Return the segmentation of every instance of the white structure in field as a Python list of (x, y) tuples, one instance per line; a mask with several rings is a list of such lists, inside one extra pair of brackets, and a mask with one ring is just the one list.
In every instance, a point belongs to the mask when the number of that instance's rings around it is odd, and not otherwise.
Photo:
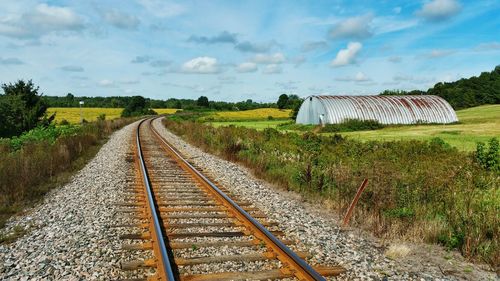
[(300, 108), (296, 120), (296, 124), (334, 124), (341, 123), (347, 119), (370, 120), (375, 120), (383, 124), (405, 124), (428, 123), (452, 123), (458, 121), (457, 115), (449, 103), (440, 97), (431, 95), (413, 95), (391, 96), (332, 96), (320, 95), (318, 96), (310, 96), (305, 99)]

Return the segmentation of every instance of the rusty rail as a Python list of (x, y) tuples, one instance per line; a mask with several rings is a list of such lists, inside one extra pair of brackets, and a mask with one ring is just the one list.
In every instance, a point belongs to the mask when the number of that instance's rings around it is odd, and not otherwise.
[(156, 259), (156, 269), (157, 267), (156, 278), (159, 280), (166, 280), (171, 281), (175, 280), (171, 264), (163, 236), (162, 229), (155, 201), (150, 182), (141, 147), (140, 134), (139, 130), (141, 125), (145, 120), (142, 120), (137, 127), (136, 137), (137, 153), (144, 185), (147, 197), (147, 210), (149, 218), (151, 237), (153, 244), (153, 249)]

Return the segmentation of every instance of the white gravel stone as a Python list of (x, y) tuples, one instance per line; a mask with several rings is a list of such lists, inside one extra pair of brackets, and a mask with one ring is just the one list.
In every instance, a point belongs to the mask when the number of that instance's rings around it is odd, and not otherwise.
[(314, 257), (308, 261), (312, 264), (331, 265), (341, 265), (347, 269), (347, 273), (336, 279), (341, 280), (498, 280), (496, 274), (482, 270), (475, 265), (473, 274), (451, 273), (444, 274), (439, 264), (429, 264), (423, 260), (413, 260), (395, 261), (387, 258), (384, 254), (387, 247), (367, 233), (354, 230), (345, 230), (340, 227), (335, 215), (326, 212), (317, 206), (306, 202), (296, 193), (284, 191), (254, 177), (248, 169), (205, 152), (187, 143), (177, 136), (169, 131), (161, 124), (161, 119), (156, 119), (153, 124), (160, 134), (176, 147), (193, 164), (201, 168), (216, 181), (242, 199), (252, 202), (273, 220), (279, 222), (281, 228), (288, 237), (296, 240), (298, 244), (294, 249), (309, 251)]
[(14, 217), (2, 231), (3, 233), (11, 231), (16, 225), (28, 229), (27, 234), (10, 244), (0, 245), (0, 280), (106, 280), (127, 277), (127, 273), (120, 270), (119, 261), (131, 259), (141, 253), (129, 253), (121, 250), (122, 241), (117, 236), (122, 233), (133, 232), (133, 230), (113, 227), (119, 223), (126, 223), (129, 219), (121, 214), (114, 214), (118, 207), (113, 204), (124, 201), (125, 197), (123, 193), (127, 186), (126, 178), (133, 175), (131, 164), (127, 160), (135, 124), (131, 124), (114, 133), (94, 158), (65, 185), (54, 189), (46, 195), (41, 203), (28, 210), (26, 215)]

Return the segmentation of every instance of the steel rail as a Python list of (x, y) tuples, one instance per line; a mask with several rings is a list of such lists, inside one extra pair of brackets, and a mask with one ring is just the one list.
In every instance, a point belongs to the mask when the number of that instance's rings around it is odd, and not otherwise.
[(149, 119), (150, 128), (156, 136), (177, 158), (184, 165), (189, 168), (188, 170), (194, 174), (206, 184), (221, 198), (230, 205), (230, 207), (237, 211), (242, 218), (252, 224), (252, 230), (256, 231), (255, 236), (264, 240), (265, 240), (266, 244), (272, 248), (277, 254), (277, 258), (285, 264), (289, 265), (294, 273), (299, 279), (320, 281), (327, 280), (317, 272), (313, 267), (308, 264), (288, 247), (278, 239), (259, 222), (255, 219), (237, 204), (213, 183), (186, 160), (181, 156), (179, 152), (168, 143), (157, 131), (151, 124), (156, 118)]
[(153, 245), (156, 245), (153, 250), (157, 251), (155, 258), (158, 260), (156, 264), (157, 266), (157, 276), (159, 280), (171, 281), (175, 280), (174, 275), (163, 236), (161, 225), (154, 199), (150, 181), (145, 163), (141, 146), (140, 135), (140, 128), (142, 124), (146, 119), (140, 121), (137, 127), (136, 136), (137, 151), (139, 159), (142, 176), (145, 189), (146, 189), (148, 208), (150, 212), (151, 220), (153, 227), (151, 236), (153, 241)]

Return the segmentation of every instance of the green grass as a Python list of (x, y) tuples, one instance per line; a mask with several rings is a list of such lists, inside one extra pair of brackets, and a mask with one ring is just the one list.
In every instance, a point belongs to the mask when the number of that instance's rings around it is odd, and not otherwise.
[[(393, 141), (394, 140), (407, 140), (411, 139), (420, 140), (428, 140), (435, 137), (441, 138), (451, 145), (463, 151), (473, 151), (479, 141), (485, 142), (494, 137), (500, 138), (500, 105), (486, 105), (457, 111), (460, 124), (442, 125), (434, 125), (392, 126), (378, 130), (347, 132), (341, 134), (350, 138), (364, 141), (379, 140)], [(216, 127), (231, 125), (246, 127), (261, 130), (267, 128), (275, 128), (280, 124), (290, 122), (290, 120), (273, 120), (269, 121), (242, 121), (220, 122), (212, 122), (211, 124)]]
[(464, 151), (473, 151), (479, 141), (485, 142), (494, 137), (500, 137), (500, 105), (486, 105), (457, 111), (457, 115), (460, 121), (460, 124), (440, 125), (393, 126), (378, 130), (342, 133), (346, 136), (364, 141), (375, 140), (406, 140), (410, 139), (427, 140), (436, 137), (441, 138), (452, 146)]
[(262, 130), (266, 128), (275, 128), (280, 124), (285, 123), (290, 121), (288, 120), (271, 120), (267, 121), (241, 121), (219, 122), (211, 122), (211, 124), (215, 127), (228, 126), (230, 125), (239, 126), (256, 129), (258, 130)]

